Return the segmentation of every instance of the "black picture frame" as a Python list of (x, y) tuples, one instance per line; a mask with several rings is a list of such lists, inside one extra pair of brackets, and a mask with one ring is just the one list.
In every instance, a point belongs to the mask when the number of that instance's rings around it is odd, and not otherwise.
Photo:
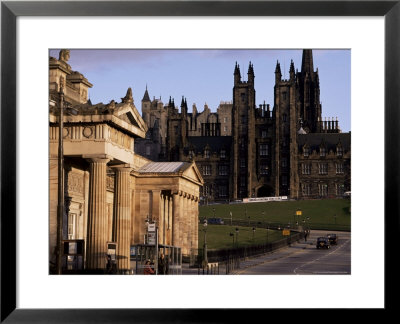
[(396, 289), (399, 282), (394, 264), (397, 254), (394, 238), (399, 238), (399, 176), (400, 66), (400, 0), (386, 1), (265, 1), (128, 1), (120, 2), (100, 1), (1, 1), (1, 165), (1, 322), (8, 323), (134, 323), (162, 322), (166, 323), (237, 322), (242, 315), (249, 316), (254, 320), (259, 316), (263, 316), (266, 310), (262, 309), (73, 309), (16, 309), (16, 246), (17, 176), (16, 171), (17, 159), (16, 90), (17, 82), (16, 69), (17, 41), (16, 19), (20, 16), (324, 16), (383, 16), (385, 20), (385, 151), (385, 176), (384, 180), (385, 196), (385, 311), (392, 310), (395, 306)]

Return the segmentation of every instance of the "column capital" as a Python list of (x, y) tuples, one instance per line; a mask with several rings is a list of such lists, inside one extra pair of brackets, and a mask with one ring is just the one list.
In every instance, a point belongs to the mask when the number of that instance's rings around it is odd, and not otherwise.
[(114, 170), (122, 172), (131, 172), (133, 170), (133, 166), (130, 164), (119, 164), (117, 165), (110, 165), (109, 167)]
[(82, 155), (82, 158), (88, 160), (89, 162), (100, 163), (107, 163), (113, 159), (110, 155), (104, 154), (98, 154), (94, 155)]

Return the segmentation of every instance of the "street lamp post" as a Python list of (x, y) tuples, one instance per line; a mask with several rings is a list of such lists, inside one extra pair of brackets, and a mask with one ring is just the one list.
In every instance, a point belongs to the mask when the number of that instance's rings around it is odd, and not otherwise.
[(207, 254), (207, 240), (206, 242), (207, 236), (206, 238), (207, 230), (207, 220), (205, 219), (203, 224), (204, 238), (204, 266), (206, 267), (208, 263)]
[(232, 237), (233, 241), (233, 245), (232, 245), (234, 249), (235, 243), (234, 244), (235, 240), (234, 233), (230, 232), (229, 235)]
[(236, 233), (236, 247), (238, 247), (238, 242), (239, 228), (238, 227), (235, 229)]

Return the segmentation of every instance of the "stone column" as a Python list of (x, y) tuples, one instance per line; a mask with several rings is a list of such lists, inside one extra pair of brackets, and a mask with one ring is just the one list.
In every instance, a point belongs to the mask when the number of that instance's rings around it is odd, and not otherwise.
[(160, 217), (161, 211), (161, 194), (160, 190), (152, 190), (152, 199), (151, 220), (156, 221), (156, 225), (158, 228), (158, 242), (162, 244), (162, 230), (161, 215)]
[(183, 215), (181, 231), (183, 236), (182, 245), (183, 246), (182, 253), (183, 254), (187, 255), (188, 253), (188, 206), (188, 197), (187, 193), (184, 193), (183, 200)]
[(193, 196), (189, 194), (188, 201), (188, 244), (189, 252), (191, 252), (191, 249), (194, 248), (193, 235), (193, 228), (194, 224), (193, 219)]
[(196, 197), (195, 202), (195, 213), (194, 217), (195, 221), (195, 248), (198, 249), (198, 229), (199, 225), (198, 210), (199, 206), (198, 205), (199, 201), (198, 197)]
[(173, 201), (172, 203), (172, 198), (170, 195), (168, 198), (168, 236), (167, 240), (168, 244), (172, 245), (172, 232), (173, 224), (172, 211), (172, 207)]
[(118, 270), (125, 271), (130, 269), (130, 249), (131, 227), (131, 198), (130, 177), (131, 167), (127, 166), (122, 166), (118, 167), (114, 167), (115, 173), (114, 200), (114, 210), (113, 233), (113, 241), (117, 243), (117, 262)]
[(89, 170), (90, 174), (89, 185), (88, 223), (87, 226), (86, 261), (86, 268), (91, 270), (98, 269), (106, 269), (106, 259), (107, 249), (106, 244), (108, 229), (106, 199), (106, 175), (107, 163), (111, 160), (106, 158), (90, 158), (88, 160), (90, 164)]
[(172, 238), (172, 245), (181, 247), (180, 232), (180, 228), (181, 208), (181, 197), (180, 192), (176, 192), (178, 193), (174, 193), (172, 198), (173, 202), (173, 217)]

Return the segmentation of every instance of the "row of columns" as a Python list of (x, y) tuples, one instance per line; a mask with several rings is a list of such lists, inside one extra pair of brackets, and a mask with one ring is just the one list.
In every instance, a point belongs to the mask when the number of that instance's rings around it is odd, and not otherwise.
[(173, 193), (172, 197), (173, 203), (174, 215), (172, 237), (172, 245), (182, 247), (182, 253), (187, 255), (190, 253), (190, 249), (198, 249), (198, 205), (199, 201), (198, 197), (189, 194), (182, 191), (177, 192)]
[[(89, 180), (88, 226), (87, 231), (86, 264), (86, 268), (91, 270), (98, 269), (106, 269), (108, 227), (106, 203), (106, 183), (108, 158), (88, 158), (90, 175)], [(113, 215), (114, 213), (113, 225), (112, 240), (117, 243), (117, 265), (119, 270), (130, 270), (130, 261), (131, 213), (131, 200), (130, 173), (132, 168), (127, 165), (122, 166), (114, 167), (115, 172), (114, 203)]]

